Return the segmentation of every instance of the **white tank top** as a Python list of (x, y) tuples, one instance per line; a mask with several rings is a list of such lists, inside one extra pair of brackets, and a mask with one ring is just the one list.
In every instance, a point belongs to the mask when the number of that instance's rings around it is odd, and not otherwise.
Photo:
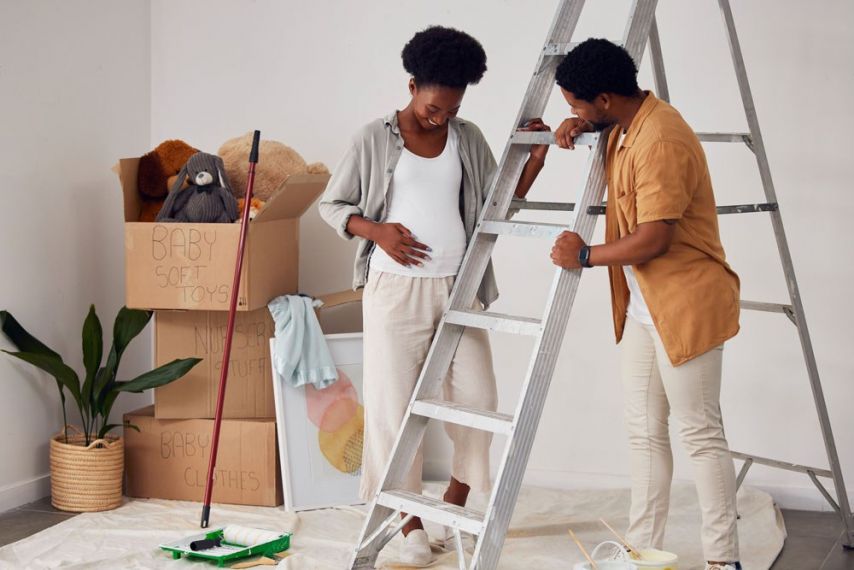
[(466, 249), (466, 236), (460, 212), (460, 197), (462, 173), (458, 136), (450, 127), (443, 153), (434, 158), (421, 157), (404, 148), (394, 171), (389, 189), (389, 206), (385, 222), (402, 224), (411, 231), (416, 240), (429, 246), (432, 250), (426, 253), (432, 259), (424, 261), (422, 267), (414, 266), (406, 267), (398, 263), (379, 247), (375, 247), (370, 259), (370, 269), (404, 276), (437, 278), (457, 275)]
[(635, 275), (632, 266), (623, 266), (623, 270), (625, 275), (630, 294), (627, 314), (636, 321), (642, 324), (649, 325), (654, 325), (653, 319), (646, 303)]
[[(629, 304), (627, 310), (627, 315), (642, 324), (649, 325), (654, 325), (651, 314), (642, 293), (633, 269), (631, 265), (625, 265), (623, 269), (629, 291)], [(620, 128), (617, 145), (620, 150), (625, 132)]]

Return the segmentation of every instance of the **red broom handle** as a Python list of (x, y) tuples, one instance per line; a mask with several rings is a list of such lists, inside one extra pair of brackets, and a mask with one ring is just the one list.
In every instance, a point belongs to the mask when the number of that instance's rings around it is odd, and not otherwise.
[(250, 210), (260, 138), (260, 131), (256, 130), (254, 133), (252, 147), (249, 158), (249, 166), (247, 182), (236, 263), (232, 287), (227, 328), (224, 346), (223, 355), (211, 444), (210, 455), (201, 521), (201, 528), (208, 528), (212, 494), (224, 403), (236, 311), (245, 246), (245, 242), (248, 231)]

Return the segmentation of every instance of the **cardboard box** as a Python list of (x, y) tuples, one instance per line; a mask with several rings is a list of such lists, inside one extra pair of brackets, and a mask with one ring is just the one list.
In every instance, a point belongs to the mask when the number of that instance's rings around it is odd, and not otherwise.
[[(155, 316), (155, 360), (157, 367), (178, 358), (202, 358), (201, 362), (182, 378), (168, 385), (155, 389), (155, 416), (160, 419), (213, 418), (215, 414), (228, 316), (226, 311), (156, 311)], [(267, 307), (249, 312), (238, 312), (236, 316), (223, 414), (223, 418), (271, 418), (275, 416), (269, 348), (269, 340), (274, 334), (273, 321)]]
[[(141, 204), (137, 189), (138, 158), (119, 160), (118, 171), (124, 196), (126, 287), (126, 305), (131, 308), (150, 309), (228, 310), (241, 224), (222, 224), (144, 223), (138, 222)], [(274, 296), (298, 291), (299, 219), (323, 191), (329, 178), (328, 174), (292, 175), (270, 198), (263, 209), (250, 224), (241, 276), (238, 310), (250, 311), (264, 307)]]
[[(160, 420), (154, 418), (153, 405), (124, 415), (125, 421), (138, 427), (140, 431), (124, 429), (126, 493), (131, 497), (197, 501), (203, 501), (208, 466), (213, 421), (205, 419), (187, 420)], [(277, 453), (275, 422), (271, 420), (227, 420), (222, 423), (213, 494), (213, 502), (260, 506), (277, 506), (282, 504), (281, 478)]]
[[(158, 311), (155, 315), (155, 359), (158, 366), (179, 358), (197, 357), (204, 359), (183, 378), (155, 390), (155, 416), (159, 419), (214, 418), (215, 413), (228, 313), (216, 311)], [(235, 326), (223, 414), (223, 418), (273, 418), (275, 411), (268, 340), (274, 336), (274, 324), (268, 310), (264, 309), (237, 314)], [(346, 291), (318, 297), (325, 303), (317, 315), (325, 334), (362, 331), (361, 312), (361, 292)]]
[(350, 290), (318, 296), (317, 298), (324, 303), (322, 307), (316, 311), (321, 328), (325, 334), (336, 334), (362, 332), (363, 328), (362, 302), (363, 290), (356, 291)]

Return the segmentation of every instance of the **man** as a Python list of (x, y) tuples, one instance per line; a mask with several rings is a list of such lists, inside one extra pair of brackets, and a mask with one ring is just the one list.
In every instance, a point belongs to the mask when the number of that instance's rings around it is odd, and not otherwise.
[(584, 131), (611, 128), (606, 158), (608, 193), (606, 213), (606, 244), (587, 246), (577, 234), (565, 231), (557, 240), (551, 252), (554, 263), (566, 269), (600, 266), (609, 267), (615, 333), (621, 348), (621, 368), (632, 463), (632, 500), (628, 541), (639, 547), (662, 548), (672, 475), (672, 459), (668, 429), (670, 411), (680, 424), (679, 435), (692, 460), (702, 515), (702, 541), (708, 570), (739, 570), (735, 472), (723, 428), (719, 402), (723, 343), (739, 331), (739, 279), (726, 262), (719, 236), (714, 197), (704, 153), (697, 137), (674, 108), (637, 86), (635, 63), (624, 49), (602, 39), (589, 39), (572, 50), (557, 68), (556, 81), (576, 117), (565, 120), (555, 132), (558, 146), (573, 149), (573, 138)]

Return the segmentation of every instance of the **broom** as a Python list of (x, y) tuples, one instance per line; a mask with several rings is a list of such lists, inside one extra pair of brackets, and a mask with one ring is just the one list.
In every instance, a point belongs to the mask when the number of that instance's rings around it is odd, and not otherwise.
[(234, 325), (244, 253), (246, 236), (248, 231), (250, 207), (253, 191), (254, 180), (260, 140), (260, 131), (255, 130), (249, 160), (249, 165), (247, 183), (234, 276), (233, 281), (225, 340), (212, 437), (210, 455), (201, 520), (201, 528), (208, 528), (213, 486), (225, 395)]

